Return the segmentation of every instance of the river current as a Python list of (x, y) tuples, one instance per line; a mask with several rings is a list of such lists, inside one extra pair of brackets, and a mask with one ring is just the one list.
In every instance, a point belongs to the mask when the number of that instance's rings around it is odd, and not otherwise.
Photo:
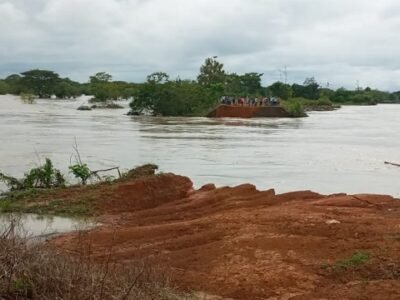
[(218, 186), (252, 183), (259, 188), (274, 188), (279, 192), (309, 189), (323, 193), (382, 193), (400, 197), (400, 168), (387, 165), (383, 161), (400, 162), (400, 105), (356, 106), (346, 106), (334, 112), (311, 112), (308, 118), (294, 119), (228, 119), (141, 117), (125, 116), (129, 108), (111, 110), (76, 111), (77, 107), (87, 102), (87, 97), (73, 101), (39, 100), (34, 104), (24, 104), (17, 96), (0, 96), (0, 171), (19, 177), (28, 169), (35, 166), (46, 157), (51, 158), (57, 167), (67, 174), (70, 161), (74, 162), (74, 144), (76, 139), (82, 159), (92, 169), (118, 166), (125, 170), (148, 162), (158, 164), (162, 172), (172, 172), (190, 177), (197, 188), (210, 181)]

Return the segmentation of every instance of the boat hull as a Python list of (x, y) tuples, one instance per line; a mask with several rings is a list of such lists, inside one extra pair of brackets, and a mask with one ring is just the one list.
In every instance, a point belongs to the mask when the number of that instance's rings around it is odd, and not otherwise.
[(220, 105), (217, 107), (207, 115), (207, 117), (216, 118), (222, 118), (226, 117), (237, 118), (259, 118), (263, 117), (270, 118), (283, 118), (290, 117), (290, 115), (283, 107), (279, 106), (250, 106), (228, 105)]

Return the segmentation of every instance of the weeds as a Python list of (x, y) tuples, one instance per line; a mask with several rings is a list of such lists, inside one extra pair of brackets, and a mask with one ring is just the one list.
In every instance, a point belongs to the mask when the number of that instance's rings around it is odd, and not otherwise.
[(52, 161), (47, 157), (44, 164), (36, 168), (30, 169), (29, 173), (25, 174), (25, 178), (23, 180), (23, 184), (24, 188), (48, 188), (64, 186), (65, 185), (65, 181), (64, 177), (59, 170), (54, 168)]
[(103, 189), (103, 184), (111, 185), (126, 181), (132, 181), (140, 178), (152, 176), (156, 175), (156, 170), (158, 166), (151, 164), (147, 164), (133, 169), (123, 174), (119, 174), (119, 178), (115, 179), (111, 177), (102, 178), (97, 184), (86, 185), (81, 187), (77, 186), (73, 186), (68, 188), (63, 187), (47, 189), (37, 189), (33, 188), (13, 190), (0, 195), (0, 213), (18, 212), (21, 213), (32, 213), (42, 215), (54, 215), (68, 217), (90, 217), (95, 215), (95, 209), (96, 201), (101, 197), (113, 197), (113, 189)]
[(360, 251), (355, 251), (352, 256), (338, 261), (334, 264), (333, 265), (329, 264), (326, 263), (321, 265), (322, 270), (323, 269), (335, 271), (354, 269), (355, 268), (361, 266), (365, 264), (369, 261), (370, 257), (371, 256), (367, 253)]
[(32, 169), (25, 174), (24, 178), (19, 179), (0, 173), (0, 181), (4, 182), (11, 190), (25, 190), (35, 188), (45, 188), (60, 187), (65, 185), (65, 181), (64, 177), (58, 169), (54, 168), (52, 161), (47, 157), (44, 164)]
[(350, 257), (339, 261), (334, 265), (338, 268), (345, 269), (349, 269), (363, 265), (367, 262), (370, 258), (369, 254), (366, 253), (361, 251), (357, 251)]
[(143, 262), (135, 262), (120, 264), (114, 262), (112, 247), (108, 251), (106, 260), (102, 263), (95, 262), (90, 244), (86, 242), (85, 233), (80, 233), (76, 246), (75, 255), (67, 255), (44, 243), (30, 242), (26, 239), (17, 237), (13, 234), (18, 224), (12, 221), (9, 227), (0, 234), (0, 299), (106, 299), (152, 299), (156, 300), (163, 299), (185, 299), (168, 287), (168, 281), (163, 273)]
[(23, 102), (23, 103), (30, 104), (34, 104), (35, 102), (36, 96), (32, 94), (28, 93), (22, 93), (21, 92), (20, 97)]

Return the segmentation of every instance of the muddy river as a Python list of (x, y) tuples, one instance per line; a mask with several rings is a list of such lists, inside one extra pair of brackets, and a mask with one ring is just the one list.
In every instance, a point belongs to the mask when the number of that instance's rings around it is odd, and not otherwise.
[(324, 193), (344, 192), (353, 193), (363, 192), (389, 194), (400, 197), (400, 168), (385, 165), (384, 161), (400, 162), (400, 105), (385, 105), (360, 107), (348, 106), (334, 112), (312, 112), (308, 118), (296, 119), (228, 119), (132, 117), (124, 115), (128, 109), (114, 110), (76, 111), (77, 107), (86, 102), (87, 98), (70, 101), (41, 100), (34, 104), (24, 104), (15, 96), (0, 96), (0, 170), (15, 176), (21, 176), (27, 169), (36, 165), (46, 157), (51, 158), (58, 168), (67, 173), (70, 162), (74, 160), (73, 139), (77, 141), (82, 159), (93, 169), (120, 166), (123, 170), (148, 162), (159, 164), (161, 171), (169, 171), (189, 176), (197, 187), (210, 182), (220, 185), (234, 185), (247, 182), (255, 183), (259, 188), (273, 187), (279, 192), (308, 189)]

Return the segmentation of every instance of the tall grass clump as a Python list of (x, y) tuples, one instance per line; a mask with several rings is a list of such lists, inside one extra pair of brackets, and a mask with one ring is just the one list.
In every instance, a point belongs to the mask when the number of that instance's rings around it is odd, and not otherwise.
[(23, 102), (24, 103), (29, 104), (33, 104), (35, 103), (35, 99), (36, 99), (35, 95), (28, 93), (22, 93), (21, 92), (20, 97)]

